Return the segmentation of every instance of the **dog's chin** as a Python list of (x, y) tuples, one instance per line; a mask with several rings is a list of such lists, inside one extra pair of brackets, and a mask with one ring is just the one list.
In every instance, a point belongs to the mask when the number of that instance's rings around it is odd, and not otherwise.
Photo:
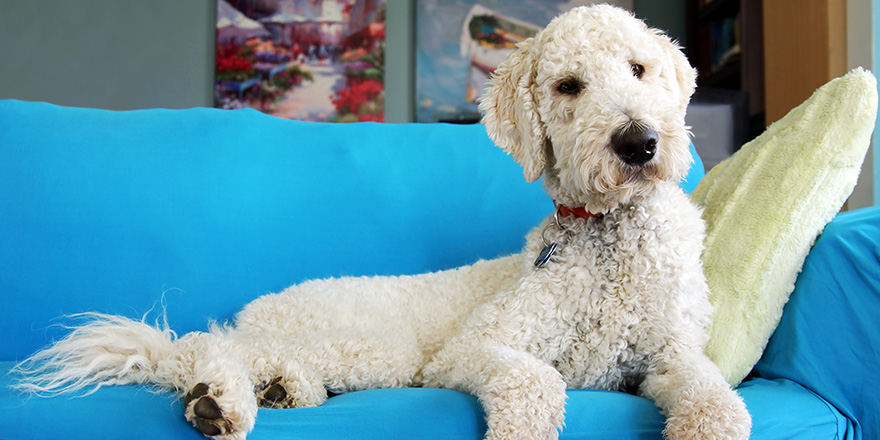
[(607, 213), (620, 206), (629, 204), (635, 198), (648, 195), (662, 182), (668, 180), (662, 169), (652, 162), (638, 166), (634, 166), (623, 164), (607, 172), (603, 176), (593, 180), (593, 184), (584, 201), (585, 208), (591, 212), (600, 213)]
[(667, 180), (655, 162), (649, 162), (643, 165), (633, 166), (624, 164), (619, 167), (616, 175), (614, 187), (621, 188), (630, 186), (649, 185), (653, 185), (660, 181)]
[(655, 160), (639, 165), (629, 165), (616, 158), (609, 158), (600, 165), (582, 170), (580, 175), (561, 176), (558, 170), (549, 166), (544, 170), (544, 185), (551, 197), (560, 204), (573, 207), (583, 207), (593, 213), (607, 213), (632, 202), (634, 198), (650, 195), (660, 183), (673, 179), (671, 170), (663, 167), (660, 161)]

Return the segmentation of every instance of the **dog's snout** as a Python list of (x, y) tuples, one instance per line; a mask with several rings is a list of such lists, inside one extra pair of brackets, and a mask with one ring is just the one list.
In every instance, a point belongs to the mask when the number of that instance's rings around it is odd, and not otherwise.
[(629, 124), (627, 127), (613, 135), (611, 141), (612, 148), (619, 158), (625, 163), (629, 165), (641, 165), (651, 160), (655, 155), (657, 150), (658, 134), (653, 128), (639, 124)]

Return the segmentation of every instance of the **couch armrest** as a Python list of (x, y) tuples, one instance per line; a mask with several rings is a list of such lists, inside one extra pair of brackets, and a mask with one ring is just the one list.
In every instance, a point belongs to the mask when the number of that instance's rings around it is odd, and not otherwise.
[(880, 362), (880, 334), (877, 324), (880, 308), (880, 208), (866, 208), (840, 214), (828, 225), (808, 255), (778, 327), (753, 373), (768, 379), (787, 378), (796, 381), (826, 399), (850, 419), (851, 424), (847, 438), (880, 438), (880, 395), (876, 391), (877, 366)]

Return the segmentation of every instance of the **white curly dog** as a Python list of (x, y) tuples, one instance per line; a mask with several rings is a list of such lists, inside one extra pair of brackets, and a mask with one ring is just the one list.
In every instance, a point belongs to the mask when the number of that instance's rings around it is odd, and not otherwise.
[(523, 166), (526, 180), (542, 179), (559, 209), (528, 235), (523, 253), (452, 270), (415, 276), (329, 279), (309, 282), (255, 300), (236, 316), (234, 325), (176, 337), (168, 330), (120, 317), (101, 315), (19, 366), (23, 388), (36, 392), (61, 392), (97, 385), (150, 382), (185, 394), (186, 417), (202, 434), (219, 439), (244, 439), (254, 425), (258, 407), (307, 407), (323, 404), (330, 391), (337, 393), (374, 388), (418, 386), (457, 389), (480, 398), (489, 428), (485, 439), (555, 439), (562, 428), (567, 387), (629, 390), (654, 400), (667, 418), (665, 434), (668, 439), (745, 439), (752, 422), (743, 402), (703, 351), (711, 308), (700, 260), (705, 228), (698, 211), (677, 184), (692, 162), (684, 119), (686, 106), (695, 86), (695, 73), (675, 43), (626, 12), (609, 6), (579, 7), (556, 18), (538, 35), (523, 42), (498, 69), (482, 105), (484, 123), (493, 140)]

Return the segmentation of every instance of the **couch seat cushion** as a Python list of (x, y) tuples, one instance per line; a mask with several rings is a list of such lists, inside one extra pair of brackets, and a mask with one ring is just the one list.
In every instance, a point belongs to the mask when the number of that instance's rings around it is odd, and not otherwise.
[[(287, 410), (259, 409), (255, 430), (248, 436), (248, 440), (317, 439), (331, 440), (368, 439), (481, 439), (485, 431), (482, 410), (477, 400), (469, 395), (451, 390), (410, 388), (362, 391), (333, 397), (320, 407)], [(147, 439), (203, 439), (201, 435), (184, 420), (181, 400), (165, 391), (151, 392), (147, 387), (133, 386), (105, 387), (90, 395), (81, 397), (62, 396), (49, 398), (24, 397), (9, 388), (15, 378), (8, 373), (13, 363), (0, 361), (0, 439), (46, 439), (63, 437), (67, 440), (105, 438)], [(846, 428), (846, 419), (827, 402), (794, 382), (782, 380), (753, 379), (738, 388), (754, 418), (753, 439), (841, 439)], [(617, 392), (589, 390), (570, 390), (566, 410), (566, 426), (559, 439), (660, 439), (664, 419), (650, 400)]]

